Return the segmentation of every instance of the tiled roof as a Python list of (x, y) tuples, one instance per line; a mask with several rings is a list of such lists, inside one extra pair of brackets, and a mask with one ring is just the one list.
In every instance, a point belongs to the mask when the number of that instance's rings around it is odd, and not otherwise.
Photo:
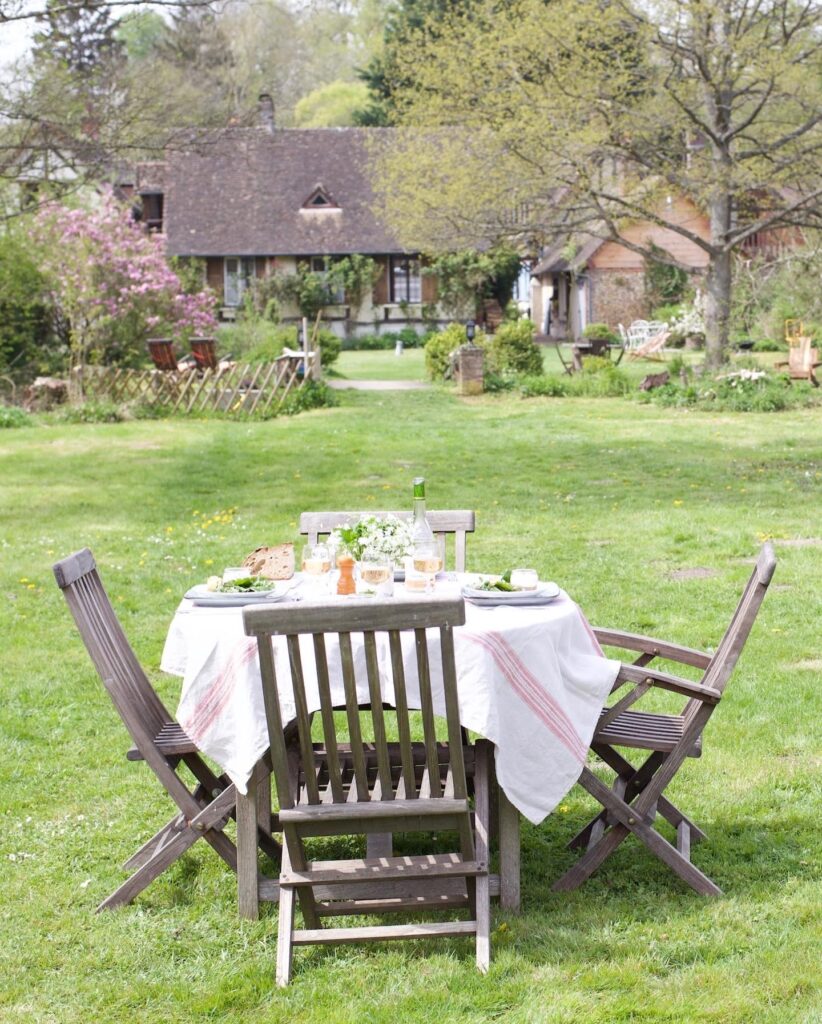
[[(169, 254), (200, 256), (239, 255), (310, 255), (402, 252), (399, 243), (377, 217), (369, 174), (373, 166), (375, 148), (387, 139), (390, 129), (343, 128), (317, 129), (290, 129), (232, 128), (201, 140), (188, 149), (176, 149), (167, 154), (165, 173), (165, 230)], [(303, 208), (319, 188), (336, 203), (336, 208)]]

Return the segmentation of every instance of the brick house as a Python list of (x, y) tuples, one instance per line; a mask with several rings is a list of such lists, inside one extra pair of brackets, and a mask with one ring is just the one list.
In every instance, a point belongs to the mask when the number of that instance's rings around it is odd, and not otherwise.
[[(580, 238), (575, 246), (557, 244), (544, 252), (534, 268), (531, 297), (533, 317), (540, 331), (556, 338), (577, 338), (588, 323), (604, 322), (612, 327), (648, 317), (651, 312), (645, 284), (646, 263), (641, 255), (619, 243), (589, 236)], [(671, 254), (682, 263), (697, 268), (697, 274), (708, 265), (708, 254), (693, 241), (673, 229), (645, 220), (640, 220), (625, 227), (622, 234), (628, 242), (645, 245), (651, 244)], [(709, 239), (709, 218), (686, 198), (674, 197), (667, 202), (664, 214), (665, 221), (679, 225), (700, 238)], [(794, 230), (782, 229), (753, 235), (743, 244), (742, 251), (750, 255), (773, 252), (802, 242), (801, 235)]]
[[(168, 255), (204, 259), (207, 282), (220, 299), (223, 318), (232, 319), (253, 279), (277, 272), (293, 273), (302, 262), (320, 275), (334, 258), (358, 253), (373, 258), (380, 271), (372, 290), (357, 310), (347, 303), (345, 294), (324, 310), (324, 321), (341, 335), (371, 333), (380, 328), (394, 330), (410, 324), (422, 331), (424, 323), (447, 322), (436, 306), (436, 281), (423, 273), (419, 253), (405, 251), (377, 216), (369, 173), (374, 160), (374, 148), (389, 129), (343, 128), (315, 129), (282, 129), (274, 127), (271, 116), (254, 128), (229, 128), (197, 140), (196, 144), (167, 151), (164, 163), (138, 166), (133, 192), (141, 198), (141, 216), (150, 228), (165, 233)], [(284, 320), (298, 318), (297, 308), (283, 308)]]

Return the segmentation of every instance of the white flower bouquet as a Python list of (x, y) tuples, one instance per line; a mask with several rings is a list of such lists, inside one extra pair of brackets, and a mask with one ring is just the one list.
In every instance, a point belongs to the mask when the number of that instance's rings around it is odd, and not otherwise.
[(392, 515), (383, 516), (367, 515), (362, 517), (354, 524), (337, 528), (332, 532), (331, 543), (338, 548), (346, 548), (358, 560), (390, 561), (396, 565), (400, 565), (404, 557), (410, 554), (412, 546), (411, 524)]

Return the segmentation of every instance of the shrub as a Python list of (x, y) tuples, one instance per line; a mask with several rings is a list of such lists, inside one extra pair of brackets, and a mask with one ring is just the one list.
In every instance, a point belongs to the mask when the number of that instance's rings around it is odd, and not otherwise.
[(31, 425), (32, 420), (29, 414), (22, 409), (15, 407), (9, 407), (0, 405), (0, 429), (22, 427)]
[(662, 387), (638, 396), (639, 400), (665, 406), (693, 407), (716, 411), (757, 412), (770, 412), (816, 404), (821, 398), (807, 382), (792, 383), (784, 375), (772, 375), (761, 369), (751, 370), (744, 368), (686, 384), (682, 386), (673, 381)]
[(774, 352), (786, 350), (785, 344), (774, 340), (770, 338), (763, 338), (754, 342), (753, 349), (754, 352)]
[(488, 370), (498, 373), (509, 371), (520, 374), (539, 374), (542, 368), (542, 353), (534, 339), (534, 325), (529, 319), (502, 323), (486, 345)]
[(267, 414), (264, 418), (270, 418), (276, 415), (293, 415), (316, 408), (332, 407), (338, 405), (338, 397), (325, 381), (308, 381), (299, 390), (290, 392), (280, 408), (274, 413)]
[(465, 326), (458, 323), (452, 323), (442, 330), (431, 335), (425, 344), (425, 361), (427, 373), (430, 379), (436, 380), (444, 379), (449, 368), (451, 353), (467, 342)]
[(523, 397), (565, 397), (568, 393), (567, 382), (570, 378), (553, 374), (549, 375), (538, 375), (523, 377), (520, 382), (520, 390)]
[(387, 332), (383, 334), (373, 334), (347, 339), (342, 343), (345, 350), (358, 350), (365, 351), (388, 350), (394, 348), (399, 337), (399, 335), (393, 332)]
[(88, 400), (81, 404), (64, 406), (52, 414), (52, 419), (57, 422), (76, 424), (113, 423), (120, 422), (126, 417), (122, 408), (111, 401), (99, 400)]
[(598, 341), (602, 341), (610, 343), (616, 343), (620, 340), (618, 335), (606, 323), (599, 322), (587, 324), (582, 333), (582, 337), (587, 340)]
[(341, 339), (330, 330), (322, 329), (318, 332), (317, 339), (317, 343), (319, 347), (321, 364), (323, 368), (327, 369), (338, 360), (342, 345)]
[(655, 321), (660, 321), (669, 324), (676, 320), (682, 315), (684, 308), (681, 303), (668, 303), (656, 307), (652, 310), (651, 319)]

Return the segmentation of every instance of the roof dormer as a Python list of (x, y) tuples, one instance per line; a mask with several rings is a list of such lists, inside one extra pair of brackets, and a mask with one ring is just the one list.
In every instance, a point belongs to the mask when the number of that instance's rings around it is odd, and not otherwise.
[(338, 205), (329, 192), (322, 184), (318, 183), (302, 204), (302, 209), (313, 211), (328, 209), (339, 209)]

